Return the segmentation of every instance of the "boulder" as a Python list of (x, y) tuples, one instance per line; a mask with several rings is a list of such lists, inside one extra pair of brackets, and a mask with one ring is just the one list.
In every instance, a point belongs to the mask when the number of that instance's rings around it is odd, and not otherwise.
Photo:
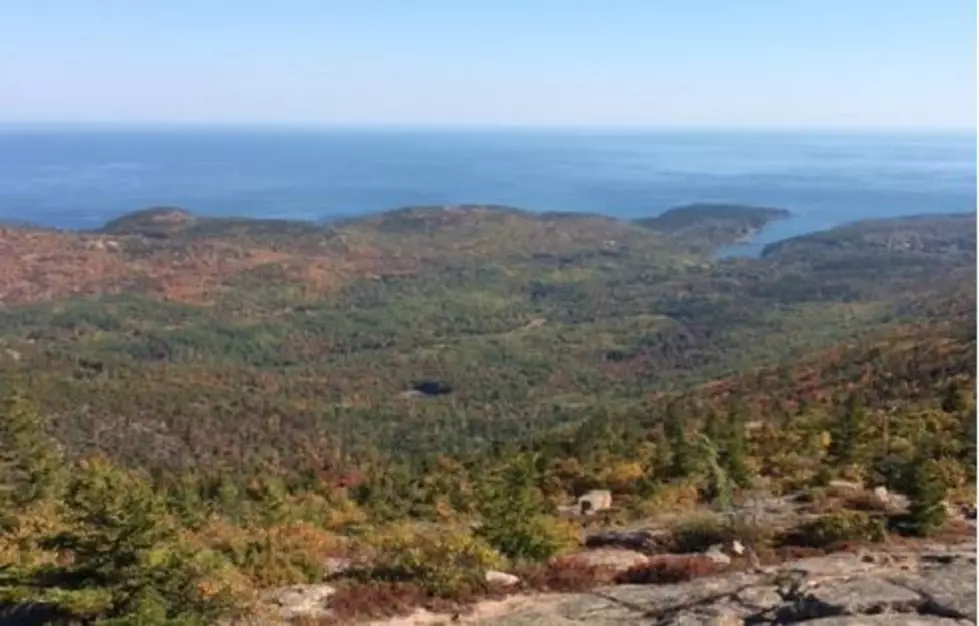
[(661, 529), (657, 530), (642, 529), (640, 530), (605, 530), (589, 534), (585, 539), (585, 546), (589, 548), (610, 547), (617, 547), (640, 552), (650, 553), (661, 552), (671, 539), (670, 531)]
[(310, 584), (308, 585), (294, 585), (271, 590), (265, 594), (266, 601), (275, 606), (280, 617), (287, 620), (302, 618), (312, 619), (324, 617), (329, 614), (327, 604), (329, 597), (335, 593), (335, 587), (325, 584)]
[(485, 573), (485, 579), (486, 583), (495, 586), (509, 587), (514, 586), (520, 583), (520, 578), (514, 575), (505, 572), (490, 570)]
[(585, 567), (592, 567), (605, 569), (612, 573), (620, 573), (649, 562), (649, 557), (644, 554), (630, 550), (614, 548), (599, 549), (589, 550), (561, 558), (559, 562)]
[(732, 560), (723, 550), (723, 548), (720, 544), (716, 544), (709, 547), (707, 551), (703, 554), (706, 556), (717, 565), (726, 566), (731, 564)]
[(590, 514), (601, 511), (607, 510), (612, 508), (612, 496), (610, 490), (593, 490), (584, 494), (578, 498), (577, 503), (580, 513), (584, 515)]
[(864, 487), (860, 482), (837, 479), (829, 481), (827, 486), (832, 490), (840, 492), (859, 492), (863, 491)]

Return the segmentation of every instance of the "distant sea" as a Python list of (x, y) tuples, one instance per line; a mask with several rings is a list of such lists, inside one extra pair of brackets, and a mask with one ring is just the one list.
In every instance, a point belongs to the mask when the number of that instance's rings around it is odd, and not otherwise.
[(199, 214), (327, 220), (411, 205), (477, 203), (510, 205), (533, 210), (588, 211), (626, 218), (654, 215), (676, 205), (695, 202), (733, 202), (785, 207), (797, 217), (766, 230), (756, 244), (855, 220), (922, 213), (974, 211), (976, 200), (976, 147), (973, 133), (870, 133), (612, 130), (436, 129), (258, 129), (42, 127), (0, 127), (0, 221), (22, 221), (65, 229), (95, 228), (120, 214), (150, 206), (181, 206)]

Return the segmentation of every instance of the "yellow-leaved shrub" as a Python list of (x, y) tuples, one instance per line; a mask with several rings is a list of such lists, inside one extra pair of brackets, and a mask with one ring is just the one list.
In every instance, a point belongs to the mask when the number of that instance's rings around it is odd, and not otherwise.
[(506, 567), (506, 559), (486, 542), (463, 527), (420, 528), (409, 524), (395, 524), (384, 528), (373, 530), (363, 538), (367, 550), (373, 554), (374, 565), (361, 574), (369, 579), (393, 582), (412, 582), (422, 587), (429, 593), (442, 597), (465, 595), (484, 586), (486, 571)]

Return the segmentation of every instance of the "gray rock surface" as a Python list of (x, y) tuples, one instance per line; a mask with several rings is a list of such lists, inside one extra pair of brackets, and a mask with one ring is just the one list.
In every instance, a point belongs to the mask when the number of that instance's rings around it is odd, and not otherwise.
[(650, 557), (635, 551), (616, 548), (602, 548), (593, 550), (589, 550), (561, 559), (564, 561), (587, 567), (596, 567), (603, 568), (615, 573), (623, 572), (633, 567), (648, 563)]
[(971, 624), (971, 622), (924, 615), (908, 614), (890, 615), (879, 615), (841, 616), (825, 618), (804, 622), (810, 626), (960, 626)]
[(508, 587), (516, 585), (520, 583), (520, 578), (512, 574), (493, 570), (485, 572), (485, 579), (487, 584)]
[[(678, 584), (604, 586), (585, 593), (514, 595), (504, 599), (479, 602), (470, 613), (456, 617), (419, 610), (409, 616), (375, 622), (375, 626), (433, 626), (440, 623), (479, 626), (720, 626), (800, 624), (810, 626), (961, 626), (976, 625), (976, 544), (953, 546), (939, 544), (893, 550), (880, 549), (860, 554), (843, 553), (803, 559), (763, 570), (734, 571)], [(303, 618), (315, 620), (329, 615), (330, 585), (302, 585), (275, 590), (266, 596), (267, 603), (280, 620)], [(648, 558), (644, 554), (618, 549), (588, 551), (575, 558), (622, 569)], [(263, 625), (282, 622), (261, 621)]]
[(268, 604), (275, 608), (275, 613), (282, 619), (309, 618), (324, 617), (329, 614), (328, 609), (328, 600), (335, 592), (334, 586), (324, 584), (311, 584), (309, 585), (295, 585), (271, 590), (265, 594), (265, 599)]
[(863, 615), (905, 613), (918, 613), (926, 599), (920, 594), (903, 586), (892, 583), (882, 578), (866, 576), (853, 579), (841, 578), (829, 581), (803, 593), (797, 601), (785, 607), (780, 613), (780, 617), (786, 622), (791, 623), (813, 618), (838, 615)]
[(670, 532), (662, 529), (643, 529), (623, 530), (609, 529), (591, 533), (585, 537), (585, 544), (587, 548), (615, 547), (650, 554), (661, 552), (663, 547), (671, 540)]
[(921, 571), (916, 575), (903, 574), (894, 580), (917, 593), (925, 599), (925, 609), (930, 613), (943, 616), (969, 619), (973, 621), (977, 619), (976, 576), (976, 559), (974, 551), (970, 556), (962, 555), (955, 558), (950, 562), (926, 562)]
[[(464, 615), (452, 623), (480, 626), (709, 626), (800, 624), (819, 626), (961, 626), (976, 623), (975, 543), (934, 552), (877, 552), (862, 554), (840, 554), (804, 559), (762, 572), (732, 572), (674, 585), (617, 585), (577, 594), (543, 594), (480, 604), (471, 615)], [(417, 626), (445, 622), (445, 616), (415, 614), (410, 621), (385, 623)]]

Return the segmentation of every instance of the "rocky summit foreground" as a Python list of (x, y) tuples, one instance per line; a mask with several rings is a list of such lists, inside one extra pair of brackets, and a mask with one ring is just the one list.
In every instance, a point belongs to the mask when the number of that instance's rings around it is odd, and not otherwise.
[(476, 626), (576, 626), (582, 624), (600, 626), (730, 626), (772, 624), (805, 624), (815, 626), (946, 626), (976, 624), (976, 546), (974, 542), (957, 546), (932, 545), (915, 551), (882, 551), (838, 554), (804, 559), (751, 572), (735, 572), (673, 585), (623, 585), (600, 588), (587, 593), (518, 596), (499, 601), (481, 603), (469, 614), (451, 617), (419, 612), (405, 618), (374, 623), (378, 626), (414, 626), (455, 623)]

